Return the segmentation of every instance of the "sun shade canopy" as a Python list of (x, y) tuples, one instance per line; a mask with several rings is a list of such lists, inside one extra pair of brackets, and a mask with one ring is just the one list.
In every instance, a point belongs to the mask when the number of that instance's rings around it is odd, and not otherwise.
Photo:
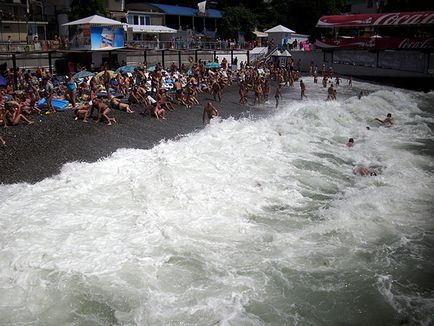
[(91, 16), (74, 21), (63, 24), (62, 26), (67, 26), (84, 25), (88, 24), (92, 25), (107, 26), (123, 26), (124, 24), (118, 21), (114, 20), (104, 17), (96, 15), (92, 15), (94, 16)]

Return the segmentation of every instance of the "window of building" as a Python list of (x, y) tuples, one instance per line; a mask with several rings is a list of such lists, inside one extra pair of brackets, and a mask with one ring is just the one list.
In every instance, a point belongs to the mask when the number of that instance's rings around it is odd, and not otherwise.
[(150, 25), (151, 23), (151, 21), (150, 16), (140, 15), (129, 15), (127, 19), (128, 24), (141, 25)]

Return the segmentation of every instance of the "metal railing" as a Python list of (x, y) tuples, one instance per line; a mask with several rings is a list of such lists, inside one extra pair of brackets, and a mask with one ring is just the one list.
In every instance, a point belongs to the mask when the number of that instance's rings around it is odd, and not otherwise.
[(7, 42), (0, 42), (0, 52), (28, 52), (43, 51), (59, 49), (69, 49), (69, 42), (65, 43), (53, 40), (41, 40), (43, 41), (33, 42), (29, 44), (26, 42), (13, 42), (10, 44)]
[(243, 49), (250, 49), (247, 43), (242, 45), (234, 43), (227, 45), (226, 46), (226, 42), (208, 41), (210, 42), (204, 41), (191, 40), (179, 39), (181, 40), (163, 41), (130, 41), (126, 43), (126, 46), (130, 48), (143, 49), (174, 49), (178, 50), (187, 49), (201, 49), (220, 50)]

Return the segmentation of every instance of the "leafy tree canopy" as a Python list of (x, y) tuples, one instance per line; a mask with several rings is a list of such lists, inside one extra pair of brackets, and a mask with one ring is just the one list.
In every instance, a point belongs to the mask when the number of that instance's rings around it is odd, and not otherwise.
[(251, 39), (253, 35), (252, 34), (257, 24), (257, 16), (251, 11), (242, 5), (239, 6), (229, 7), (226, 8), (220, 28), (220, 33), (223, 37), (230, 38), (237, 38), (239, 32), (244, 32), (246, 39)]
[(104, 16), (107, 14), (104, 0), (73, 0), (71, 6), (71, 12), (70, 16), (71, 20), (81, 19), (96, 14)]
[[(299, 33), (313, 35), (316, 31), (315, 26), (319, 18), (324, 15), (331, 15), (345, 13), (350, 11), (350, 0), (235, 0), (207, 0), (207, 8), (221, 9), (224, 13), (224, 18), (219, 29), (219, 34), (224, 37), (237, 37), (239, 31), (244, 32), (247, 38), (251, 37), (255, 27), (259, 30), (267, 29), (280, 24), (292, 29)], [(434, 1), (424, 0), (388, 0), (384, 2), (385, 6), (379, 9), (383, 12), (392, 12), (411, 11), (434, 10)], [(143, 0), (147, 2), (161, 3), (185, 6), (197, 8), (197, 3), (202, 0)], [(72, 0), (80, 4), (77, 8), (82, 9), (91, 3), (102, 1)], [(124, 0), (127, 2), (137, 2), (140, 0)]]

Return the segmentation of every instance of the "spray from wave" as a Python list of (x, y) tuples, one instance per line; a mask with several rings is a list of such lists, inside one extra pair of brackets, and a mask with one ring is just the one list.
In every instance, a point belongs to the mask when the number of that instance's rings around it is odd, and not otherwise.
[[(21, 184), (0, 187), (1, 233), (0, 276), (0, 324), (40, 323), (49, 325), (72, 324), (82, 325), (131, 324), (242, 324), (251, 325), (274, 324), (428, 324), (432, 323), (434, 285), (432, 281), (433, 234), (432, 197), (434, 187), (432, 137), (433, 115), (422, 108), (434, 103), (434, 95), (388, 89), (378, 91), (370, 84), (354, 83), (372, 93), (358, 101), (356, 91), (344, 88), (338, 90), (344, 99), (334, 102), (323, 102), (323, 91), (308, 83), (309, 101), (289, 101), (279, 111), (268, 107), (269, 115), (255, 119), (215, 121), (202, 131), (178, 140), (165, 142), (150, 150), (119, 150), (109, 158), (93, 163), (71, 163), (64, 166), (61, 174), (33, 185)], [(379, 126), (372, 119), (389, 112), (396, 116), (396, 125), (390, 128)], [(357, 166), (368, 166), (379, 172), (378, 177), (361, 177), (352, 173)], [(356, 139), (355, 147), (349, 149), (344, 146), (349, 136)]]

